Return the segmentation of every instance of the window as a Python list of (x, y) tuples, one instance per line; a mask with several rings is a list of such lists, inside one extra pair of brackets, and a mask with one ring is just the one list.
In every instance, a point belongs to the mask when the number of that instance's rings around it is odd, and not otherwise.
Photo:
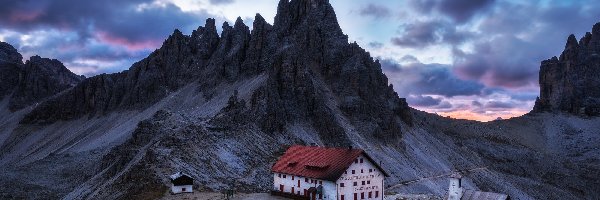
[(283, 176), (280, 174), (278, 174), (278, 177), (281, 178)]
[(322, 185), (323, 184), (322, 181), (319, 181), (319, 184)]
[(353, 186), (357, 186), (358, 185), (357, 182), (353, 182)]
[(370, 184), (370, 181), (367, 181), (367, 184)]
[(305, 178), (305, 182), (308, 183), (308, 178)]
[(345, 200), (345, 196), (343, 195), (341, 195), (340, 198), (341, 200)]
[(345, 184), (344, 183), (340, 183), (340, 187), (345, 187)]
[(293, 177), (292, 175), (291, 180), (294, 180), (294, 176)]
[(352, 174), (355, 174), (355, 170), (352, 170)]
[(358, 159), (354, 159), (356, 160), (353, 162), (358, 163)]
[(283, 175), (284, 180), (286, 177), (286, 175)]
[(364, 173), (363, 169), (361, 169), (361, 173)]
[(363, 158), (360, 158), (360, 163), (363, 163)]
[(298, 187), (301, 187), (300, 182), (301, 182), (299, 178), (297, 181), (298, 185)]
[(375, 191), (375, 198), (378, 198), (379, 196), (379, 191)]
[(369, 169), (369, 173), (373, 172), (372, 171), (372, 169)]
[(360, 182), (363, 183), (360, 185), (365, 185), (365, 181)]
[(368, 198), (372, 198), (372, 192), (369, 192), (368, 194)]
[(186, 190), (186, 188), (184, 186), (182, 189), (182, 192), (185, 192)]
[(361, 192), (361, 199), (365, 199), (365, 197), (364, 192)]
[(356, 193), (354, 193), (354, 200), (358, 200), (358, 194)]
[(347, 174), (347, 171), (345, 171), (344, 174)]

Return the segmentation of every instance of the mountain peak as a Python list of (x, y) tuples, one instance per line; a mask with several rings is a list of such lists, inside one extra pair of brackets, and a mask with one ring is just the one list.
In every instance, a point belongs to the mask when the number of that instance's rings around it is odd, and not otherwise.
[(323, 29), (326, 32), (335, 32), (342, 33), (341, 29), (339, 26), (335, 12), (328, 0), (281, 0), (279, 3), (274, 25), (275, 29), (281, 32), (288, 32), (302, 25), (314, 26), (318, 26), (319, 29)]
[(599, 49), (597, 44), (600, 37), (600, 22), (594, 25), (591, 35), (589, 32), (578, 42), (574, 35), (570, 35), (567, 40), (564, 50), (558, 60), (553, 58), (542, 63), (539, 76), (540, 90), (540, 98), (536, 102), (533, 112), (564, 112), (574, 114), (588, 115), (595, 116), (600, 115), (600, 84), (597, 76), (600, 72), (600, 58), (597, 53)]
[(22, 63), (22, 56), (13, 46), (9, 44), (4, 42), (0, 42), (0, 63), (4, 62), (15, 63)]

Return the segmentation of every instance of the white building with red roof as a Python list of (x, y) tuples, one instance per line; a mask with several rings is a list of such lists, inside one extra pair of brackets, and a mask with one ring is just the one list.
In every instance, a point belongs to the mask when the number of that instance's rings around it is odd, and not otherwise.
[(289, 148), (272, 167), (274, 178), (273, 194), (291, 197), (297, 199), (334, 199), (341, 200), (384, 199), (384, 178), (390, 176), (367, 154), (362, 149), (344, 148), (329, 148), (309, 146), (302, 146), (296, 145)]

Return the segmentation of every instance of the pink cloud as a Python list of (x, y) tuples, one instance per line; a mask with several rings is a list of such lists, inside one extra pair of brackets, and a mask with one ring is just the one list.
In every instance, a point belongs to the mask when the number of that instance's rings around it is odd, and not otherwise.
[(30, 22), (35, 20), (42, 15), (42, 12), (40, 11), (15, 11), (11, 13), (9, 17), (11, 22), (13, 23), (26, 22)]
[(125, 48), (129, 51), (151, 50), (155, 49), (160, 46), (161, 42), (162, 41), (156, 40), (149, 40), (137, 42), (133, 41), (129, 41), (128, 39), (119, 37), (118, 36), (114, 36), (109, 33), (102, 31), (98, 31), (95, 35), (97, 39), (101, 42), (112, 45), (124, 47)]

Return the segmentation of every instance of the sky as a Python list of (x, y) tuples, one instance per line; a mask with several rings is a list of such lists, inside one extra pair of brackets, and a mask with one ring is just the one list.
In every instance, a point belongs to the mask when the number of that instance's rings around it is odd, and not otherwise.
[[(414, 108), (448, 117), (486, 121), (494, 120), (499, 117), (505, 119), (522, 115), (530, 111), (539, 92), (538, 73), (541, 61), (561, 54), (570, 33), (581, 39), (600, 19), (600, 5), (594, 0), (364, 0), (330, 0), (344, 33), (379, 60), (394, 89)], [(271, 24), (275, 16), (278, 0), (97, 0), (92, 1), (70, 0), (0, 0), (0, 41), (8, 42), (20, 51), (26, 59), (34, 55), (59, 59), (74, 73), (89, 76), (122, 71), (151, 53), (177, 28), (188, 34), (204, 23), (206, 18), (214, 18), (220, 23), (228, 21), (231, 25), (239, 15), (249, 27), (256, 13), (260, 13)]]

